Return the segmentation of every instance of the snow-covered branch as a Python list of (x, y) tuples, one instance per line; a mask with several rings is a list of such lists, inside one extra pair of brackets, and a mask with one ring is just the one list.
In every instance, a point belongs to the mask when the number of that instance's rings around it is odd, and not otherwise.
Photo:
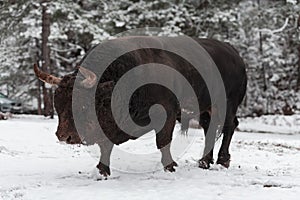
[(273, 34), (281, 32), (287, 27), (289, 21), (289, 17), (287, 18), (286, 19), (282, 27), (278, 29), (273, 30), (264, 28), (265, 29), (260, 29), (257, 31), (268, 34)]

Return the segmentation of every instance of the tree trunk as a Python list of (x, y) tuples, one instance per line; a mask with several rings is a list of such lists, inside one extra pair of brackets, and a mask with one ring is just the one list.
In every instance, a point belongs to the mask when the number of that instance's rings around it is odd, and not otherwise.
[[(42, 101), (41, 85), (41, 82), (38, 78), (37, 80), (37, 102), (38, 100), (37, 113), (38, 115), (42, 115), (42, 107), (41, 109)], [(40, 61), (41, 57), (39, 53), (38, 49), (40, 49), (39, 42), (38, 38), (35, 38), (36, 48), (37, 49), (36, 56), (37, 57), (36, 62), (39, 68), (40, 68), (39, 63), (39, 59)]]
[(262, 56), (263, 56), (263, 39), (261, 31), (259, 33), (259, 51)]
[[(300, 46), (298, 43), (298, 70), (297, 85), (297, 91), (299, 91), (300, 89)], [(297, 26), (298, 34), (297, 34), (299, 38), (300, 24), (300, 16), (299, 14), (298, 19)]]
[[(263, 32), (259, 31), (259, 51), (262, 57), (263, 53), (263, 40), (262, 33)], [(259, 25), (258, 23), (258, 28), (261, 29), (261, 11), (260, 0), (257, 0), (258, 10), (258, 15), (259, 21), (258, 20)]]
[(38, 104), (38, 109), (37, 107), (38, 111), (37, 109), (38, 115), (40, 115), (42, 114), (41, 104), (42, 104), (41, 89), (41, 83), (38, 79), (38, 98), (37, 96)]
[(300, 89), (300, 46), (298, 46), (298, 70), (297, 85), (297, 91), (299, 91)]
[[(47, 11), (47, 6), (46, 1), (42, 1), (41, 3), (42, 9), (42, 70), (46, 72), (51, 73), (50, 62), (50, 49), (48, 45), (48, 38), (50, 34), (50, 15)], [(53, 102), (52, 93), (51, 89), (47, 89), (45, 86), (45, 83), (42, 83), (43, 96), (44, 110), (44, 115), (53, 118), (54, 113), (53, 106)]]

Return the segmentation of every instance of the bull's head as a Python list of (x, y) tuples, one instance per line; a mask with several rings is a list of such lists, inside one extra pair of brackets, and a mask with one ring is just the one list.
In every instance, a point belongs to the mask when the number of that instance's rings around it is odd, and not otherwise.
[[(36, 76), (42, 81), (49, 84), (58, 86), (55, 91), (54, 100), (54, 105), (58, 115), (59, 123), (56, 134), (59, 140), (59, 141), (63, 141), (69, 144), (79, 144), (83, 143), (83, 138), (79, 136), (78, 132), (77, 132), (73, 118), (72, 105), (72, 95), (74, 84), (76, 77), (77, 73), (67, 75), (61, 78), (56, 77), (40, 70), (35, 63), (34, 69)], [(80, 83), (81, 87), (87, 90), (95, 86), (97, 81), (97, 77), (95, 73), (83, 67), (79, 67), (79, 71), (82, 75), (82, 79)], [(87, 97), (82, 94), (83, 98), (79, 101), (85, 101)], [(84, 110), (79, 110), (76, 112), (82, 113), (82, 115), (85, 115)], [(91, 127), (91, 124), (87, 124), (87, 126)], [(77, 109), (82, 109), (81, 107)]]

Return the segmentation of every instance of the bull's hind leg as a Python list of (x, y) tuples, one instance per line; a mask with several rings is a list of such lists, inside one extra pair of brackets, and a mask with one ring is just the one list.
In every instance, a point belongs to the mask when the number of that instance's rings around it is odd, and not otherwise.
[(225, 167), (228, 168), (230, 164), (230, 161), (229, 146), (235, 129), (238, 125), (239, 123), (236, 116), (231, 117), (229, 116), (227, 120), (225, 122), (223, 129), (223, 134), (224, 134), (221, 147), (219, 153), (218, 152), (218, 157), (217, 164), (220, 164)]
[(156, 134), (156, 140), (157, 148), (160, 149), (162, 156), (161, 160), (162, 164), (163, 165), (165, 170), (172, 172), (175, 172), (175, 168), (174, 167), (178, 166), (176, 162), (173, 159), (170, 151), (170, 147), (172, 139), (172, 136), (176, 120), (176, 118), (175, 114), (171, 116), (169, 115), (165, 124), (162, 130)]
[[(209, 146), (208, 141), (209, 140), (205, 139), (206, 144), (205, 145), (206, 150), (203, 152), (205, 152), (203, 156), (199, 161), (199, 167), (205, 169), (207, 169), (211, 166), (209, 165), (214, 163), (213, 156), (213, 147), (212, 145), (211, 149), (206, 148)], [(207, 136), (207, 132), (209, 127), (210, 122), (210, 118), (211, 118), (209, 113), (207, 112), (205, 112), (200, 115), (200, 119), (199, 122), (202, 127), (204, 130), (205, 137)]]
[(99, 169), (99, 173), (105, 177), (109, 176), (111, 174), (110, 169), (110, 157), (113, 147), (114, 144), (110, 141), (108, 140), (104, 142), (99, 144), (100, 149), (101, 153), (99, 165), (98, 163), (97, 168)]

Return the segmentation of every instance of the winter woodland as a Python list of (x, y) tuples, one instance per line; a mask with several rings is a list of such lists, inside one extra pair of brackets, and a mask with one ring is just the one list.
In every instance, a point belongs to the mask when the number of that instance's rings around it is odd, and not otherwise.
[(223, 41), (229, 42), (236, 47), (247, 64), (248, 84), (247, 94), (239, 112), (239, 116), (258, 116), (264, 114), (282, 114), (289, 115), (300, 111), (300, 41), (300, 19), (299, 15), (300, 9), (299, 1), (295, 0), (201, 0), (107, 0), (100, 1), (92, 0), (59, 0), (55, 1), (43, 0), (36, 1), (26, 0), (0, 0), (0, 84), (1, 92), (12, 98), (22, 99), (29, 111), (35, 109), (39, 114), (50, 115), (54, 114), (52, 101), (53, 89), (37, 80), (32, 69), (34, 63), (38, 62), (41, 68), (55, 75), (62, 76), (75, 68), (80, 60), (91, 47), (114, 35), (127, 30), (144, 27), (162, 27), (166, 35), (185, 35), (196, 37), (214, 38)]

